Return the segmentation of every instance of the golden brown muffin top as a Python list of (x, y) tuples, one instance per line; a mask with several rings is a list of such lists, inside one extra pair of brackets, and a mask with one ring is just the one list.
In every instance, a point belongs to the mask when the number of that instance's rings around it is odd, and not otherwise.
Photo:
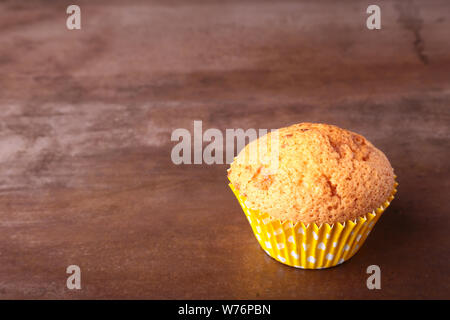
[(250, 207), (269, 214), (272, 218), (297, 222), (320, 224), (342, 222), (353, 220), (370, 212), (382, 205), (390, 196), (394, 188), (394, 175), (393, 170), (386, 156), (362, 136), (332, 125), (307, 123), (300, 123), (270, 133), (246, 145), (232, 163), (227, 173), (232, 184), (247, 200)]

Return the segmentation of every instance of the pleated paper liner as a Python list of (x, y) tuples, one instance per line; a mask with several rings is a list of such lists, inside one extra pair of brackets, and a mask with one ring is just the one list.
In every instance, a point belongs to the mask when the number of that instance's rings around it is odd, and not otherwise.
[(327, 224), (318, 225), (314, 223), (306, 224), (300, 222), (296, 223), (271, 219), (269, 215), (247, 207), (245, 197), (241, 196), (231, 183), (229, 185), (237, 198), (243, 210), (262, 249), (270, 256), (281, 263), (298, 268), (311, 269), (319, 269), (332, 267), (340, 264), (352, 257), (361, 247), (377, 221), (393, 199), (399, 183), (395, 182), (394, 189), (389, 199), (373, 212), (354, 220), (350, 220), (343, 223)]

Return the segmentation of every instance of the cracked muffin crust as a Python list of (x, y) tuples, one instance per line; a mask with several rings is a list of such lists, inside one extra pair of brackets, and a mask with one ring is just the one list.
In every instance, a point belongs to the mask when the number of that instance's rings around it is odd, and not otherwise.
[(247, 200), (248, 205), (252, 208), (269, 214), (272, 218), (297, 222), (320, 224), (342, 222), (352, 220), (371, 212), (385, 202), (392, 193), (394, 186), (394, 172), (386, 156), (361, 135), (328, 124), (299, 123), (270, 133), (246, 145), (232, 163), (227, 173), (232, 184)]

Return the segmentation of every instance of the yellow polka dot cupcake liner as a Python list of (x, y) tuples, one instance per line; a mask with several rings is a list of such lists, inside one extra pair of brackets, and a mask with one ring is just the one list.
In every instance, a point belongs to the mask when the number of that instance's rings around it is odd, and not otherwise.
[(255, 236), (262, 248), (269, 256), (282, 263), (293, 267), (307, 269), (319, 269), (332, 267), (340, 264), (351, 258), (362, 246), (374, 226), (384, 211), (390, 204), (397, 190), (398, 183), (396, 181), (390, 198), (374, 211), (356, 219), (341, 223), (316, 225), (315, 223), (305, 224), (301, 222), (283, 221), (273, 219), (267, 214), (249, 207), (245, 197), (241, 196), (231, 183), (229, 185), (239, 202), (250, 224)]

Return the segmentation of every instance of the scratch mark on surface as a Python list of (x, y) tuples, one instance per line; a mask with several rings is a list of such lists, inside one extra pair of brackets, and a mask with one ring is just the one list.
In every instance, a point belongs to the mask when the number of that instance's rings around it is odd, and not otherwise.
[(425, 43), (421, 35), (421, 30), (423, 25), (423, 21), (420, 15), (419, 8), (411, 1), (403, 1), (396, 4), (395, 7), (399, 14), (398, 22), (406, 29), (412, 32), (414, 36), (413, 47), (415, 53), (419, 59), (423, 64), (427, 65), (429, 62), (428, 56), (424, 53), (425, 49)]

